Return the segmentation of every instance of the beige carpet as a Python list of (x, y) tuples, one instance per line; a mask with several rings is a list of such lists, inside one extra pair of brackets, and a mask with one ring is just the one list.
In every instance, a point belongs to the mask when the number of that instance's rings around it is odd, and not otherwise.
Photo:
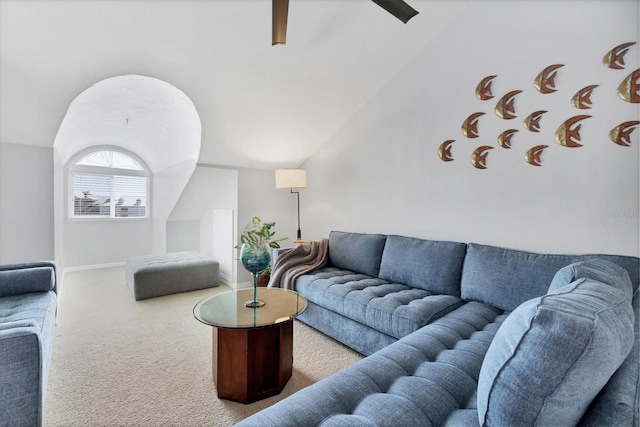
[(73, 272), (65, 275), (60, 292), (60, 303), (44, 412), (44, 426), (228, 426), (361, 359), (360, 355), (298, 321), (294, 321), (294, 365), (292, 378), (280, 395), (248, 405), (218, 399), (211, 375), (211, 328), (193, 318), (192, 308), (200, 300), (218, 292), (231, 290), (225, 286), (139, 301), (135, 301), (124, 280), (124, 266), (96, 270)]

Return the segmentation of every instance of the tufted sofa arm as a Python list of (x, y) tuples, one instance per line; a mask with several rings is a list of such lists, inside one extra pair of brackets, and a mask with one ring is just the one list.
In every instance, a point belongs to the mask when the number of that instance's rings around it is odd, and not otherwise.
[(41, 426), (44, 401), (55, 327), (57, 304), (55, 263), (48, 261), (5, 265), (0, 265), (0, 426)]
[(43, 356), (40, 328), (34, 321), (25, 320), (19, 321), (0, 323), (0, 379), (0, 397), (3, 419), (11, 421), (32, 422), (36, 425), (42, 425), (42, 404), (41, 400), (44, 394), (44, 388), (42, 372)]

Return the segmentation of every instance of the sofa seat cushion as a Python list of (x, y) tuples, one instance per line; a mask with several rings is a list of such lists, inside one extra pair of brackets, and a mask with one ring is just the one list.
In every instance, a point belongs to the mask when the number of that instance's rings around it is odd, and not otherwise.
[(55, 292), (37, 292), (0, 298), (0, 323), (5, 323), (17, 321), (33, 320), (42, 330), (48, 321), (55, 321), (57, 298)]
[(471, 303), (462, 306), (355, 364), (300, 391), (253, 416), (239, 422), (239, 426), (285, 426), (304, 425), (341, 426), (406, 425), (417, 426), (442, 425), (452, 414), (469, 412), (474, 415), (477, 424), (477, 411), (468, 405), (474, 399), (480, 367), (491, 340), (506, 316), (499, 310), (480, 303)]
[[(527, 301), (511, 313), (498, 332), (488, 351), (482, 367), (478, 389), (478, 409), (480, 425), (576, 425), (594, 398), (626, 358), (634, 342), (634, 315), (629, 296), (622, 290), (610, 285), (587, 278), (581, 278), (549, 294)], [(618, 271), (623, 269), (612, 264)]]
[(434, 294), (423, 289), (413, 288), (404, 284), (390, 283), (381, 279), (332, 267), (326, 267), (298, 278), (296, 282), (296, 291), (315, 304), (338, 313), (348, 318), (366, 325), (396, 338), (401, 338), (455, 309), (464, 303), (460, 298), (449, 295)]

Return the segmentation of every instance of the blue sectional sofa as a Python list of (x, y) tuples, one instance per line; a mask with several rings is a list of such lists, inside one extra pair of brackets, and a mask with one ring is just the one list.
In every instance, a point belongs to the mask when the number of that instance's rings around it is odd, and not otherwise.
[(403, 426), (459, 426), (580, 425), (599, 426), (640, 425), (639, 356), (638, 321), (640, 258), (602, 254), (588, 255), (540, 254), (472, 243), (442, 242), (392, 235), (348, 233), (334, 231), (330, 235), (327, 265), (295, 279), (296, 290), (308, 298), (309, 306), (298, 319), (369, 357), (325, 379), (240, 422), (239, 426)]
[(54, 262), (45, 261), (0, 266), (0, 426), (42, 426), (42, 414), (54, 334), (57, 305), (56, 268)]

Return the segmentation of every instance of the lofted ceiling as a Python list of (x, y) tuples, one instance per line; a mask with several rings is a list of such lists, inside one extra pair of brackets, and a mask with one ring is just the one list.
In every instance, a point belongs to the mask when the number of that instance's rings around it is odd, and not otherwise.
[[(406, 0), (420, 13), (405, 24), (369, 0), (290, 0), (287, 45), (271, 46), (271, 0), (0, 0), (0, 142), (52, 147), (61, 123), (72, 101), (88, 88), (101, 81), (118, 75), (140, 75), (162, 80), (176, 87), (191, 99), (200, 117), (202, 130), (199, 162), (223, 166), (268, 169), (299, 166), (333, 135), (445, 26), (473, 0)], [(149, 130), (145, 143), (161, 136), (162, 126)], [(102, 128), (101, 139), (118, 138)]]

